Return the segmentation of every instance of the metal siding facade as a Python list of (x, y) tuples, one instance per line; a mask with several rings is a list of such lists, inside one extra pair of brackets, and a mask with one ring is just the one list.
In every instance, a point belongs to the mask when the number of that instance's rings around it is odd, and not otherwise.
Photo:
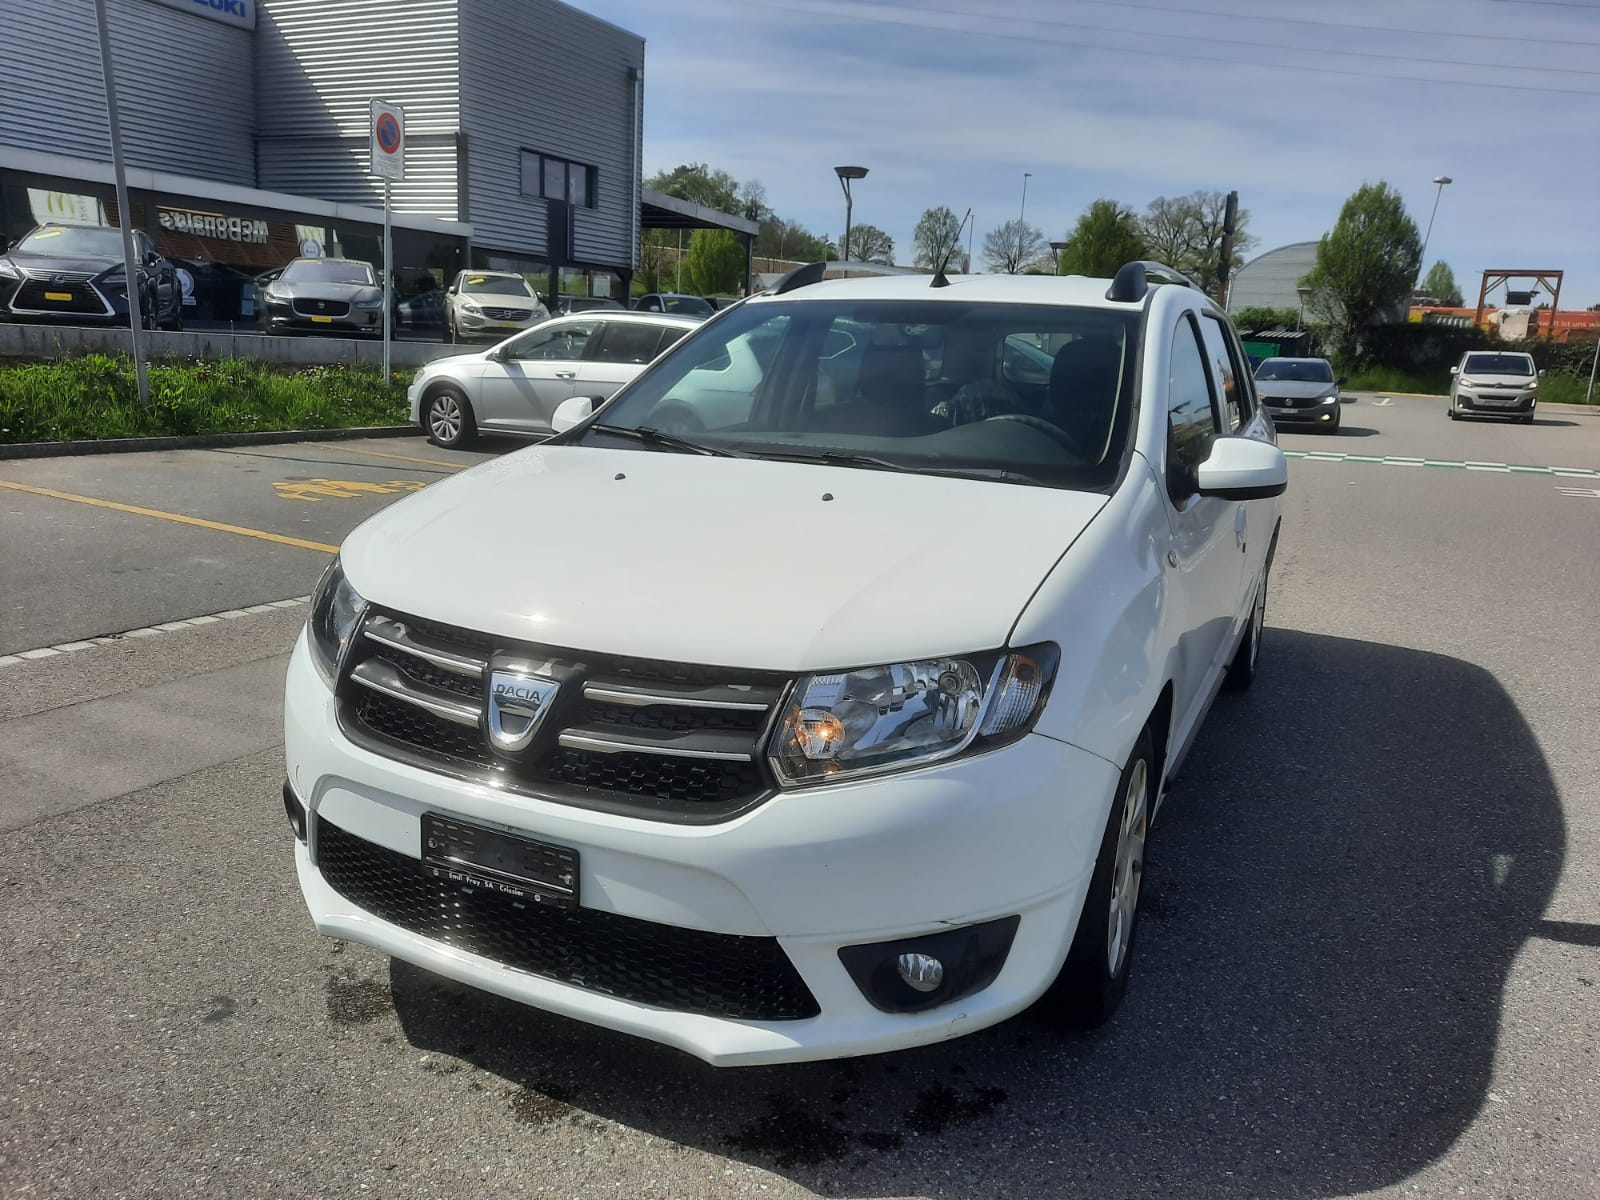
[(524, 148), (596, 167), (596, 207), (574, 210), (574, 258), (581, 264), (631, 269), (636, 259), (638, 208), (635, 187), (640, 152), (634, 108), (635, 85), (629, 78), (630, 68), (643, 73), (644, 39), (552, 0), (461, 0), (461, 118), (467, 138), (467, 175), (476, 243), (486, 248), (543, 257), (546, 244), (546, 201), (520, 194), (520, 154)]
[(461, 119), (459, 0), (266, 0), (260, 5), (256, 37), (257, 157), (260, 187), (354, 203), (381, 205), (383, 184), (368, 173), (368, 126), (370, 101), (381, 98), (404, 107), (406, 119), (406, 178), (393, 186), (394, 210), (454, 219), (460, 217), (456, 138)]
[(1231, 282), (1228, 299), (1228, 311), (1237, 312), (1248, 307), (1269, 307), (1283, 309), (1299, 309), (1298, 282), (1315, 267), (1318, 242), (1304, 242), (1287, 245), (1262, 254), (1237, 270)]
[[(142, 0), (109, 0), (108, 16), (127, 162), (132, 166), (208, 178), (245, 186), (255, 186), (253, 35), (248, 31)], [(111, 158), (93, 6), (88, 0), (0, 0), (0, 44), (4, 44), (6, 83), (0, 87), (0, 145), (106, 162)]]

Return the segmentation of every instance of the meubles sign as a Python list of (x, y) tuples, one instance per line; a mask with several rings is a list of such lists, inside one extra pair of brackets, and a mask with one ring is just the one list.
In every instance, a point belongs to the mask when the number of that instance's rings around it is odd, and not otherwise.
[(206, 17), (241, 28), (252, 30), (256, 27), (256, 0), (153, 0), (168, 7)]

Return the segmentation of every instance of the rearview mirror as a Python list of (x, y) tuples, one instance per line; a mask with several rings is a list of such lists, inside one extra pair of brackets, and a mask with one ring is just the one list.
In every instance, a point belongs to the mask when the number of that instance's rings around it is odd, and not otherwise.
[(575, 396), (567, 399), (558, 406), (552, 416), (552, 427), (555, 433), (563, 433), (588, 419), (596, 409), (593, 398), (582, 396)]
[(1460, 369), (1459, 365), (1455, 365), (1450, 368), (1450, 374), (1453, 376), (1460, 374)]
[(1338, 376), (1335, 381), (1337, 386), (1343, 387), (1348, 381), (1348, 376)]
[(1269, 443), (1243, 437), (1220, 437), (1216, 441), (1209, 457), (1197, 469), (1198, 494), (1228, 500), (1246, 500), (1268, 498), (1284, 494), (1287, 486), (1287, 460), (1279, 448)]

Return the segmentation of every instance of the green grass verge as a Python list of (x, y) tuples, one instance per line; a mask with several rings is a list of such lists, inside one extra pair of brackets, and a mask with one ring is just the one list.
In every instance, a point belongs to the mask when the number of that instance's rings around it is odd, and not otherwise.
[[(1418, 372), (1407, 372), (1382, 368), (1371, 368), (1352, 372), (1344, 386), (1346, 390), (1420, 394), (1442, 396), (1449, 395), (1451, 381), (1448, 368)], [(1539, 398), (1544, 403), (1583, 404), (1589, 381), (1562, 374), (1550, 373), (1541, 380)], [(1596, 402), (1600, 404), (1600, 388), (1596, 388)]]
[[(1585, 404), (1588, 385), (1588, 379), (1578, 379), (1568, 376), (1551, 374), (1541, 380), (1540, 391), (1540, 400), (1544, 403)], [(1600, 385), (1596, 386), (1595, 403), (1600, 404)]]
[(95, 354), (42, 363), (0, 363), (0, 444), (49, 441), (343, 428), (406, 423), (405, 381), (397, 375), (385, 386), (380, 368), (338, 365), (286, 368), (249, 360), (155, 362), (149, 365), (149, 406), (139, 404), (131, 359)]

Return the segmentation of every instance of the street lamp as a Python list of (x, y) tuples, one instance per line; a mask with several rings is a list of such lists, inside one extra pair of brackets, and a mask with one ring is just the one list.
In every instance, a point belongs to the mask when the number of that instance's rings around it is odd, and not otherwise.
[(837, 166), (835, 170), (845, 194), (847, 207), (847, 217), (843, 243), (842, 257), (845, 262), (849, 261), (851, 227), (853, 212), (853, 203), (850, 184), (852, 180), (858, 180), (866, 177), (869, 170), (863, 166)]
[(1453, 179), (1449, 176), (1441, 175), (1433, 178), (1432, 182), (1437, 186), (1436, 196), (1422, 247), (1418, 278), (1413, 289), (1420, 285), (1422, 274), (1426, 267), (1426, 251), (1442, 193), (1443, 187), (1452, 183)]
[(1071, 244), (1067, 241), (1051, 241), (1049, 245), (1055, 255), (1055, 270), (1057, 275), (1060, 276), (1061, 264), (1061, 253)]
[(1019, 224), (1025, 219), (1026, 198), (1028, 181), (1031, 177), (1031, 172), (1025, 172), (1023, 176), (1023, 182), (1021, 204), (1019, 211)]
[(1302, 332), (1304, 310), (1307, 299), (1311, 296), (1312, 292), (1311, 288), (1303, 286), (1298, 286), (1297, 291), (1300, 302), (1299, 314), (1297, 318), (1296, 334)]

